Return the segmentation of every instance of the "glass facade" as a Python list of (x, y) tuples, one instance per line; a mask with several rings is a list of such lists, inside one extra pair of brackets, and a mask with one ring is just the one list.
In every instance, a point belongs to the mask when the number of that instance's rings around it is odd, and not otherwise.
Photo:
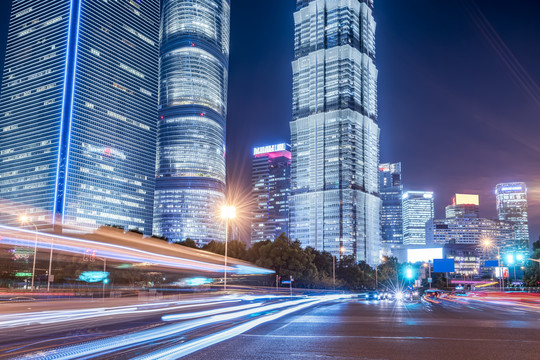
[(510, 248), (515, 243), (515, 229), (512, 223), (505, 221), (480, 218), (449, 218), (445, 219), (433, 219), (427, 223), (427, 235), (429, 244), (462, 244), (477, 245), (480, 250), (483, 246), (482, 241), (489, 239), (502, 249)]
[(507, 183), (498, 184), (495, 190), (497, 211), (499, 220), (504, 220), (513, 223), (515, 227), (516, 237), (515, 239), (514, 250), (528, 250), (530, 246), (528, 223), (527, 187), (525, 183), (519, 182)]
[(378, 186), (379, 132), (377, 121), (377, 70), (375, 66), (375, 24), (371, 2), (355, 0), (304, 0), (297, 2), (297, 10), (294, 14), (295, 30), (295, 59), (292, 64), (293, 72), (293, 120), (290, 125), (291, 130), (292, 152), (290, 214), (290, 233), (292, 238), (300, 240), (303, 245), (330, 252), (335, 255), (353, 255), (359, 261), (364, 260), (371, 264), (379, 262), (380, 240), (379, 212), (381, 204)]
[(385, 163), (379, 165), (379, 182), (380, 196), (382, 201), (381, 216), (381, 235), (383, 244), (403, 244), (402, 205), (403, 188), (401, 174), (401, 163)]
[[(151, 234), (155, 165), (155, 152), (158, 85), (159, 31), (159, 0), (114, 2), (81, 0), (46, 2), (30, 0), (20, 1), (15, 0), (12, 9), (0, 108), (0, 198), (11, 202), (13, 213), (30, 212), (34, 221), (72, 225), (90, 229), (106, 224), (114, 224)], [(15, 220), (3, 214), (1, 221), (9, 223)]]
[(425, 245), (427, 237), (426, 224), (434, 218), (434, 209), (433, 192), (417, 191), (409, 191), (403, 194), (403, 245)]
[(254, 149), (252, 161), (252, 193), (254, 201), (254, 207), (251, 224), (251, 241), (252, 243), (269, 239), (273, 240), (282, 233), (289, 237), (289, 204), (288, 199), (290, 195), (290, 174), (291, 158), (290, 145), (286, 144), (278, 144)]
[(160, 93), (159, 100), (157, 173), (154, 208), (154, 234), (165, 237), (174, 242), (190, 238), (202, 245), (214, 240), (222, 241), (225, 237), (225, 229), (219, 218), (219, 210), (225, 199), (225, 132), (230, 22), (230, 0), (162, 0), (161, 23)]

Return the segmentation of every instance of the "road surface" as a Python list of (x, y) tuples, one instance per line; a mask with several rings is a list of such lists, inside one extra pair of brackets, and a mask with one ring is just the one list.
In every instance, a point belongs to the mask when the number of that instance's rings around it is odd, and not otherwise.
[(538, 359), (540, 352), (540, 310), (501, 302), (478, 301), (456, 298), (434, 302), (403, 303), (391, 301), (368, 301), (359, 299), (319, 297), (275, 298), (242, 296), (237, 298), (218, 297), (167, 302), (151, 305), (114, 306), (91, 310), (69, 315), (56, 310), (41, 318), (42, 312), (17, 316), (11, 313), (0, 318), (0, 358), (65, 359), (95, 358), (100, 359), (173, 359), (181, 357), (191, 360), (232, 359), (431, 359)]

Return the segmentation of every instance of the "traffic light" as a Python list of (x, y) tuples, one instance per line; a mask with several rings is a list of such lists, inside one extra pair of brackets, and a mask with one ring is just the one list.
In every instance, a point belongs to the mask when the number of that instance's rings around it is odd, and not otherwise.
[(410, 280), (411, 279), (413, 278), (413, 270), (410, 266), (406, 268), (406, 278)]

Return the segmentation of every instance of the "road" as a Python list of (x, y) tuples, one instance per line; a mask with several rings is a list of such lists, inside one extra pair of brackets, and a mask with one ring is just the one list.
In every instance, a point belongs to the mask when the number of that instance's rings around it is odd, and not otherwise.
[(392, 301), (368, 301), (359, 299), (319, 297), (276, 298), (243, 296), (238, 298), (223, 297), (201, 298), (182, 301), (162, 301), (154, 305), (145, 304), (88, 309), (83, 312), (63, 311), (28, 313), (21, 316), (10, 314), (0, 316), (0, 358), (73, 359), (86, 358), (113, 359), (172, 359), (181, 357), (192, 360), (231, 359), (445, 359), (537, 359), (540, 352), (540, 313), (538, 309), (495, 302), (450, 298), (439, 303), (400, 303)]

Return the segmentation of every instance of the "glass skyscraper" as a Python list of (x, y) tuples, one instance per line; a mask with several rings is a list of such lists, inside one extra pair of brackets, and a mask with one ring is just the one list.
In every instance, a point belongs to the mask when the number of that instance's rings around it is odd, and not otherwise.
[(225, 229), (219, 218), (220, 207), (225, 201), (225, 137), (230, 21), (230, 0), (163, 0), (161, 11), (161, 32), (160, 87), (158, 126), (158, 139), (154, 218), (154, 234), (165, 237), (174, 242), (190, 238), (202, 245), (216, 239), (220, 241), (225, 239)]
[(291, 156), (290, 145), (284, 143), (254, 148), (252, 162), (252, 193), (254, 201), (254, 205), (251, 224), (251, 241), (252, 243), (268, 239), (273, 240), (281, 234), (289, 235), (289, 213), (290, 177)]
[(292, 64), (293, 72), (293, 118), (290, 124), (292, 147), (291, 189), (292, 193), (290, 204), (291, 218), (290, 231), (292, 239), (298, 239), (303, 245), (330, 252), (339, 256), (341, 247), (344, 255), (354, 255), (358, 262), (364, 260), (371, 264), (379, 262), (380, 240), (380, 227), (379, 214), (381, 201), (378, 192), (379, 131), (377, 120), (377, 70), (375, 64), (375, 23), (373, 15), (373, 2), (369, 0), (297, 0), (297, 10), (294, 14), (295, 32), (295, 58)]
[(379, 165), (379, 182), (380, 196), (382, 201), (381, 216), (381, 232), (383, 244), (403, 244), (402, 205), (403, 188), (401, 173), (401, 163), (385, 163)]
[(426, 223), (434, 218), (434, 209), (433, 192), (419, 191), (409, 191), (403, 194), (403, 245), (426, 245)]
[(519, 182), (513, 183), (502, 183), (497, 185), (495, 190), (497, 211), (499, 220), (505, 220), (514, 224), (516, 236), (516, 250), (525, 250), (529, 248), (530, 244), (528, 224), (527, 188), (525, 183)]
[(24, 212), (29, 214), (33, 221), (93, 228), (103, 224), (114, 224), (151, 234), (154, 184), (159, 52), (159, 0), (120, 1), (65, 0), (61, 1), (13, 0), (0, 103), (0, 196), (9, 212), (0, 213), (0, 222), (14, 224), (16, 216)]

